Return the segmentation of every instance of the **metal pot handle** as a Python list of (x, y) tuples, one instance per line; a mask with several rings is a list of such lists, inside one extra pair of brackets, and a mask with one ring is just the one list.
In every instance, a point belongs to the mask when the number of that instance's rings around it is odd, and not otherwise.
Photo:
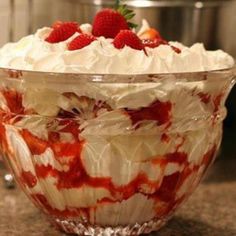
[[(175, 1), (165, 0), (161, 1), (157, 1), (143, 0), (144, 1), (136, 0), (131, 0), (127, 1), (123, 1), (122, 3), (127, 5), (127, 6), (140, 8), (144, 8), (163, 7), (192, 7), (200, 9), (202, 8), (215, 7), (221, 6), (230, 3), (230, 1), (189, 1), (183, 0)], [(114, 1), (93, 0), (80, 0), (77, 2), (87, 5), (91, 5), (91, 4), (96, 6), (109, 5), (114, 5)]]

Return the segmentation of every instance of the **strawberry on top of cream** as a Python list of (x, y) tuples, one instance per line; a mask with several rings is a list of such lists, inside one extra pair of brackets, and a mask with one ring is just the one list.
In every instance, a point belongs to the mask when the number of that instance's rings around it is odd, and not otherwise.
[(33, 35), (26, 36), (16, 43), (8, 43), (0, 49), (0, 67), (26, 70), (50, 72), (75, 73), (100, 74), (151, 74), (164, 73), (205, 71), (229, 68), (233, 66), (234, 62), (233, 58), (221, 50), (213, 51), (207, 51), (202, 44), (198, 43), (191, 47), (187, 47), (177, 42), (167, 42), (156, 29), (150, 27), (144, 19), (138, 32), (132, 27), (136, 26), (128, 20), (135, 14), (122, 5), (118, 10), (108, 9), (101, 10), (95, 17), (92, 25), (88, 24), (80, 24), (76, 22), (56, 22), (49, 28), (47, 27), (40, 29)]

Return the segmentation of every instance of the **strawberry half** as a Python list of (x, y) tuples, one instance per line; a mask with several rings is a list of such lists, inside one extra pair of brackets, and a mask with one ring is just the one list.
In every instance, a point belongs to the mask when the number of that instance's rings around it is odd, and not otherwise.
[(79, 27), (78, 23), (74, 22), (63, 22), (65, 23), (59, 22), (57, 22), (53, 24), (53, 29), (51, 33), (50, 32), (49, 36), (44, 40), (50, 43), (58, 43), (66, 40), (71, 37), (71, 36), (77, 32), (81, 32), (81, 29), (80, 31)]
[(138, 50), (142, 50), (144, 48), (142, 42), (137, 35), (130, 30), (122, 30), (115, 38), (113, 42), (114, 46), (118, 49), (121, 49), (125, 47), (126, 46), (128, 46), (134, 49)]
[(144, 46), (144, 47), (148, 47), (153, 48), (160, 46), (162, 44), (168, 44), (168, 42), (162, 39), (162, 38), (159, 32), (153, 28), (151, 28), (147, 30), (140, 35), (139, 36), (140, 40), (141, 39)]
[(181, 53), (181, 49), (178, 48), (169, 44), (166, 40), (163, 39), (158, 31), (153, 28), (151, 28), (142, 33), (139, 37), (142, 41), (142, 43), (144, 47), (155, 48), (161, 45), (169, 45), (177, 54)]
[(161, 36), (159, 32), (153, 28), (151, 28), (147, 30), (140, 35), (139, 36), (140, 39), (143, 40), (148, 40), (161, 39)]
[(97, 14), (94, 19), (93, 26), (93, 35), (99, 37), (99, 36), (103, 36), (106, 38), (115, 38), (118, 33), (122, 30), (129, 29), (129, 26), (127, 21), (124, 16), (119, 13), (118, 11), (111, 9), (104, 9), (97, 13)]
[(96, 38), (94, 36), (86, 34), (80, 34), (80, 35), (75, 38), (75, 39), (70, 42), (68, 46), (68, 50), (77, 50), (85, 47), (91, 44), (92, 42), (96, 40)]

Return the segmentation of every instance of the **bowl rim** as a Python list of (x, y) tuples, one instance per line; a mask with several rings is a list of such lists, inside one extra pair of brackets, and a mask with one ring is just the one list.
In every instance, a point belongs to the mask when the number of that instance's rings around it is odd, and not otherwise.
[(97, 74), (81, 73), (72, 73), (52, 72), (25, 70), (4, 67), (0, 67), (0, 82), (2, 78), (24, 80), (24, 81), (37, 82), (43, 81), (44, 83), (51, 82), (56, 82), (58, 83), (67, 81), (76, 83), (77, 82), (85, 82), (108, 83), (137, 83), (146, 82), (144, 83), (162, 82), (169, 79), (178, 81), (189, 82), (193, 82), (210, 80), (229, 79), (233, 80), (236, 79), (236, 62), (232, 67), (220, 69), (203, 71), (189, 72), (158, 73), (140, 74), (103, 74), (95, 73)]

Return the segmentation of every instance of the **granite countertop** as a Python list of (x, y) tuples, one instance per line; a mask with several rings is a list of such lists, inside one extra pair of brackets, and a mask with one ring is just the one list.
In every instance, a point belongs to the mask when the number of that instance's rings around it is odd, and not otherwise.
[[(201, 185), (198, 188), (191, 198), (187, 202), (176, 214), (174, 218), (158, 233), (154, 233), (149, 236), (232, 236), (236, 236), (236, 175), (235, 171), (236, 163), (236, 158), (232, 158), (220, 157), (216, 162)], [(10, 190), (4, 189), (2, 180), (3, 170), (4, 169), (0, 168), (0, 236), (58, 236), (63, 234), (53, 229), (44, 217), (30, 202), (18, 188)]]

